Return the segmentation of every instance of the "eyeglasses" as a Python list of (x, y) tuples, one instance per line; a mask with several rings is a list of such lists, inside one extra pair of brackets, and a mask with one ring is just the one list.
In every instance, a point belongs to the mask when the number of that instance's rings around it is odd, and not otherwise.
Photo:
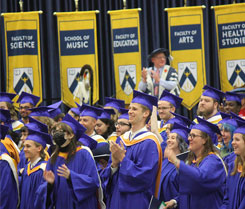
[(192, 134), (188, 134), (188, 138), (189, 136), (192, 140), (193, 139), (197, 137), (203, 137), (200, 135)]
[(115, 125), (115, 127), (120, 126), (130, 126), (130, 124), (122, 122), (116, 122)]

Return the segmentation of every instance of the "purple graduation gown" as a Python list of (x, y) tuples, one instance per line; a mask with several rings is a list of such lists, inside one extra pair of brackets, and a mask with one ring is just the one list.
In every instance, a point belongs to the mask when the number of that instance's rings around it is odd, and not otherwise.
[[(18, 195), (17, 184), (13, 174), (13, 172), (7, 160), (2, 160), (2, 156), (0, 156), (0, 209), (15, 209), (17, 208), (18, 200)], [(0, 155), (2, 154), (0, 151)]]
[(43, 176), (43, 171), (45, 168), (47, 162), (42, 160), (40, 160), (31, 170), (30, 167), (30, 163), (26, 164), (26, 165), (23, 172), (21, 176), (20, 185), (21, 201), (20, 205), (20, 209), (33, 209), (34, 207), (34, 203), (36, 196), (36, 192), (41, 183), (45, 182), (44, 181)]
[(226, 186), (226, 191), (222, 207), (219, 209), (245, 209), (245, 177), (240, 177), (241, 172), (238, 172), (233, 176), (230, 175), (234, 168), (234, 160), (233, 162), (229, 167), (229, 175), (227, 179)]
[(158, 199), (165, 202), (171, 200), (171, 199), (175, 199), (178, 197), (179, 193), (179, 179), (178, 174), (176, 168), (173, 164), (169, 162), (167, 158), (164, 158), (162, 165), (161, 177), (160, 186), (159, 197)]
[[(65, 153), (59, 153), (59, 154), (54, 165), (51, 166), (50, 159), (47, 164), (46, 170), (50, 170), (54, 173), (55, 177), (55, 181), (53, 185), (52, 190), (48, 199), (50, 200), (48, 208), (52, 208), (54, 205), (56, 209), (72, 208), (81, 209), (98, 209), (98, 204), (96, 194), (97, 190), (100, 185), (99, 178), (94, 160), (88, 150), (86, 148), (78, 149), (75, 155), (66, 165), (70, 170), (70, 181), (63, 177), (58, 176), (57, 173), (58, 166), (65, 164)], [(38, 198), (35, 203), (36, 208), (45, 208), (46, 203), (47, 199), (47, 182), (45, 182), (38, 188)]]
[(226, 174), (222, 161), (214, 154), (210, 154), (202, 160), (198, 168), (194, 163), (191, 165), (187, 165), (182, 161), (180, 162), (179, 173), (179, 186), (180, 200), (178, 204), (180, 209), (192, 209), (196, 208), (207, 209), (218, 209), (222, 204), (223, 197), (224, 193)]
[[(131, 145), (125, 145), (126, 153), (125, 157), (121, 163), (117, 171), (111, 177), (111, 159), (109, 162), (107, 167), (100, 174), (102, 181), (106, 187), (107, 209), (136, 209), (134, 208), (146, 209), (148, 208), (151, 196), (154, 195), (155, 188), (156, 182), (156, 178), (158, 171), (160, 175), (160, 169), (158, 168), (159, 158), (161, 159), (162, 155), (160, 145), (154, 141), (150, 139), (146, 136), (153, 133), (145, 132), (140, 135), (135, 137), (134, 140), (140, 140), (144, 138), (145, 140), (139, 142)], [(126, 132), (123, 136), (119, 137), (116, 142), (119, 143), (122, 138), (124, 143), (124, 145), (129, 133), (130, 132)]]

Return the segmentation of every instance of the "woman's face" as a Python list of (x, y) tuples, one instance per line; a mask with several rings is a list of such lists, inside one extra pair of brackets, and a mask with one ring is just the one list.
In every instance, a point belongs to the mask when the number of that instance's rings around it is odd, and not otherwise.
[(109, 126), (109, 125), (106, 124), (99, 119), (98, 119), (96, 123), (95, 130), (97, 134), (102, 135), (106, 132)]
[(234, 152), (235, 154), (243, 157), (244, 159), (245, 157), (245, 140), (243, 139), (243, 135), (239, 133), (235, 133), (233, 136), (232, 147), (233, 145)]
[(201, 135), (201, 131), (197, 129), (192, 129), (190, 133), (188, 138), (189, 142), (189, 150), (195, 153), (196, 155), (196, 153), (200, 153), (201, 150), (204, 149), (204, 145), (206, 141)]
[(170, 149), (174, 150), (178, 149), (179, 150), (178, 146), (177, 137), (177, 133), (169, 133), (167, 141), (167, 147)]
[(223, 128), (221, 131), (223, 141), (226, 146), (228, 146), (231, 139), (231, 132), (228, 130)]

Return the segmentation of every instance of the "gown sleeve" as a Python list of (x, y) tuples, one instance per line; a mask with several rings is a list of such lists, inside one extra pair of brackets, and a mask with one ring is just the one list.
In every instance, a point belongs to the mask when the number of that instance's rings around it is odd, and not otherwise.
[(157, 173), (158, 165), (159, 154), (158, 153), (157, 147), (154, 141), (150, 140), (145, 140), (144, 142), (133, 146), (140, 146), (138, 150), (137, 151), (137, 157), (134, 159), (130, 159), (127, 154), (121, 163), (118, 171), (119, 173), (118, 179), (119, 189), (120, 192), (140, 192), (148, 189), (151, 185), (155, 183), (155, 178)]

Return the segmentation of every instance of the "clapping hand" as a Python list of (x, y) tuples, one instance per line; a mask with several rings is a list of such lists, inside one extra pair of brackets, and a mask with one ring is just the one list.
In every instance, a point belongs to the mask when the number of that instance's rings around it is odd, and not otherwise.
[(70, 175), (70, 171), (64, 163), (63, 165), (59, 166), (57, 170), (58, 177), (59, 176), (61, 176), (67, 179), (69, 179)]
[(112, 141), (110, 141), (110, 147), (111, 155), (112, 163), (112, 167), (117, 167), (120, 162), (124, 159), (126, 151), (122, 142), (123, 141), (120, 141), (120, 145), (119, 145), (116, 143)]

